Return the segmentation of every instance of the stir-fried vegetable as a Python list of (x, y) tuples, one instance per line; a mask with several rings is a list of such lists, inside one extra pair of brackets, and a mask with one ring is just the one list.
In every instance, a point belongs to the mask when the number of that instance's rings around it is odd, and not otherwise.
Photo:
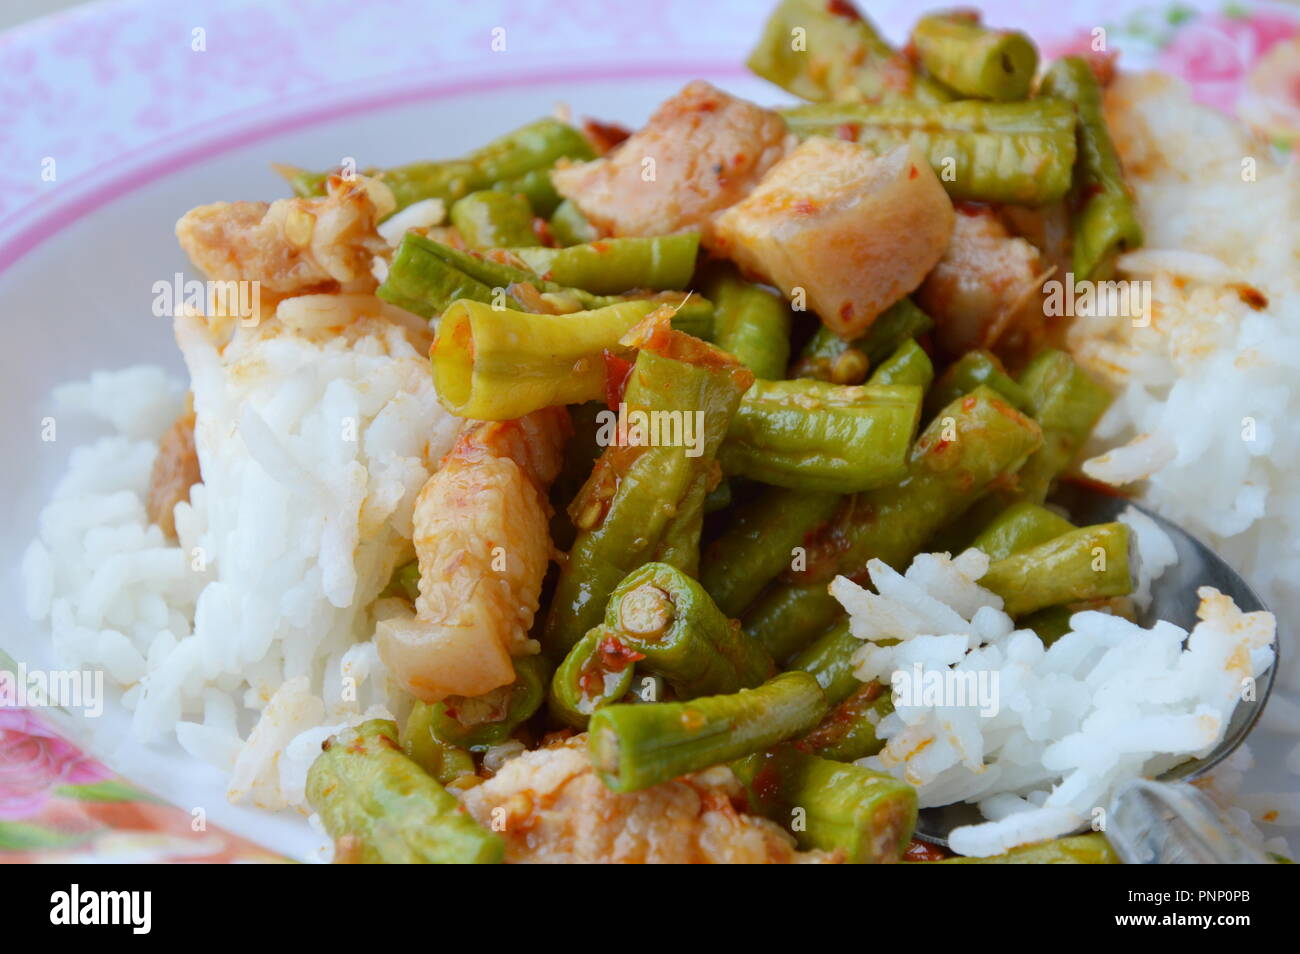
[(647, 562), (662, 560), (694, 573), (698, 565), (704, 501), (716, 478), (714, 460), (739, 401), (753, 381), (752, 374), (727, 353), (669, 328), (665, 316), (650, 316), (623, 341), (639, 350), (622, 398), (630, 421), (635, 413), (649, 425), (668, 429), (668, 440), (622, 443), (607, 447), (569, 510), (579, 534), (562, 567), (542, 638), (550, 653), (564, 654), (585, 633), (600, 622), (609, 595), (626, 574)]
[(1028, 37), (1021, 33), (988, 29), (980, 25), (975, 17), (958, 14), (932, 14), (922, 18), (913, 29), (911, 37), (913, 47), (926, 70), (958, 93), (974, 98), (1004, 101), (1024, 99), (1028, 96), (1037, 67), (1037, 53)]
[(1070, 190), (1076, 153), (1075, 113), (1068, 101), (1045, 98), (1013, 103), (996, 103), (971, 100), (927, 105), (919, 103), (900, 102), (875, 105), (835, 103), (795, 107), (781, 112), (793, 131), (802, 136), (834, 136), (862, 144), (878, 154), (909, 143), (929, 160), (945, 190), (955, 199), (1038, 205), (1061, 199)]
[(580, 403), (604, 397), (606, 372), (603, 355), (607, 352), (628, 352), (618, 342), (656, 307), (649, 301), (631, 301), (595, 310), (558, 315), (531, 314), (461, 299), (445, 310), (431, 358), (435, 382), (442, 405), (458, 416), (483, 420), (510, 420), (553, 405)]
[(771, 658), (720, 611), (700, 584), (678, 568), (662, 563), (648, 563), (627, 576), (612, 593), (606, 613), (605, 628), (615, 634), (620, 643), (638, 656), (637, 668), (662, 677), (680, 700), (755, 687), (773, 674), (774, 666)]
[(492, 190), (473, 192), (457, 201), (449, 209), (450, 220), (468, 247), (476, 249), (486, 249), (533, 244), (537, 240), (532, 225), (532, 208), (527, 198), (521, 194)]
[(401, 751), (396, 724), (383, 720), (370, 720), (329, 739), (307, 775), (307, 799), (336, 844), (336, 857), (366, 863), (500, 863), (504, 848), (499, 837), (481, 827), (461, 809), (458, 800)]
[[(548, 176), (533, 177), (539, 171), (544, 173), (561, 158), (588, 159), (595, 157), (591, 145), (576, 128), (553, 118), (545, 118), (522, 127), (491, 142), (462, 159), (418, 162), (383, 170), (367, 169), (366, 175), (379, 175), (392, 192), (399, 210), (424, 199), (437, 198), (449, 204), (476, 190), (493, 189), (527, 194), (533, 208), (540, 214), (549, 214), (558, 202)], [(312, 173), (288, 167), (281, 169), (297, 196), (323, 195), (327, 173)]]
[(1143, 241), (1143, 232), (1102, 112), (1102, 91), (1087, 61), (1077, 57), (1066, 57), (1054, 62), (1044, 77), (1040, 93), (1047, 96), (1057, 96), (1071, 103), (1077, 112), (1078, 150), (1079, 157), (1070, 198), (1073, 239), (1073, 270), (1076, 281), (1109, 276), (1115, 254), (1140, 246)]
[[(500, 809), (522, 826), (555, 808), (531, 802), (523, 761), (501, 767), (501, 745), (563, 749), (605, 801), (672, 781), (689, 792), (704, 771), (771, 841), (857, 864), (901, 861), (917, 816), (917, 792), (906, 782), (851, 763), (882, 751), (879, 724), (895, 710), (887, 677), (857, 678), (862, 646), (827, 586), (839, 575), (863, 582), (873, 559), (901, 570), (920, 552), (980, 548), (992, 561), (979, 583), (1002, 599), (1006, 613), (1050, 643), (1068, 629), (1070, 608), (1132, 591), (1127, 525), (1073, 526), (1048, 500), (1112, 398), (1063, 352), (1037, 346), (1047, 332), (1026, 318), (1060, 249), (1040, 249), (1018, 233), (1006, 205), (1069, 207), (1075, 280), (1102, 275), (1143, 237), (1102, 112), (1100, 84), (1082, 58), (1057, 60), (1030, 99), (1038, 55), (1028, 39), (956, 11), (921, 18), (904, 55), (843, 0), (781, 0), (749, 60), (753, 71), (810, 102), (775, 112), (696, 82), (666, 101), (640, 132), (614, 134), (544, 118), (460, 158), (373, 171), (349, 188), (344, 177), (285, 170), (300, 197), (283, 206), (206, 213), (187, 220), (186, 239), (215, 263), (231, 257), (199, 233), (245, 224), (272, 233), (281, 267), (298, 254), (312, 278), (377, 295), (405, 333), (431, 339), (411, 315), (437, 323), (429, 358), (439, 403), (465, 422), (457, 446), (431, 472), (409, 518), (417, 559), (398, 565), (382, 595), (375, 644), (391, 675), (416, 699), (403, 728), (375, 719), (338, 733), (311, 767), (306, 792), (345, 861), (498, 862), (504, 843), (460, 809), (457, 796), (492, 778), (512, 800)], [(1090, 835), (1029, 846), (980, 863), (1105, 863), (1115, 859), (1102, 837)], [(346, 234), (293, 253), (290, 214), (321, 215), (353, 203)], [(414, 210), (382, 229), (376, 222), (423, 199), (440, 200)], [(518, 829), (509, 838), (512, 861), (528, 840)], [(330, 273), (331, 250), (348, 269)]]
[(681, 775), (758, 752), (774, 744), (799, 735), (816, 725), (826, 711), (826, 701), (815, 679), (803, 672), (786, 672), (757, 687), (732, 694), (702, 697), (686, 702), (615, 705), (600, 709), (591, 718), (589, 729), (589, 750), (596, 772), (610, 789), (621, 792), (636, 791)]
[(747, 61), (751, 71), (802, 98), (815, 101), (879, 102), (900, 99), (943, 103), (952, 95), (935, 81), (916, 73), (906, 58), (892, 48), (847, 0), (829, 3), (824, 0), (782, 0), (767, 22), (759, 42)]
[(737, 766), (737, 773), (746, 784), (751, 808), (791, 829), (801, 847), (844, 851), (848, 864), (898, 863), (910, 838), (917, 814), (916, 793), (910, 786), (890, 776), (808, 754), (791, 745), (782, 745), (762, 754), (749, 757)]
[(839, 386), (816, 381), (758, 381), (743, 398), (718, 456), (725, 473), (776, 485), (813, 491), (850, 493), (872, 489), (898, 480), (906, 470), (906, 457), (919, 420), (921, 389), (914, 386)]

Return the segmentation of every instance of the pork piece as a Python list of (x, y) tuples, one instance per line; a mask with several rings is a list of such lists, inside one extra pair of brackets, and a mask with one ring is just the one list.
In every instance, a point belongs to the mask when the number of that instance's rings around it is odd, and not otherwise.
[(188, 501), (191, 487), (202, 480), (194, 439), (195, 416), (191, 403), (162, 436), (157, 457), (154, 462), (147, 491), (146, 510), (149, 520), (160, 528), (168, 539), (176, 540), (174, 508), (179, 501)]
[(526, 753), (506, 763), (495, 777), (463, 793), (463, 805), (480, 823), (499, 832), (505, 840), (507, 863), (827, 863), (839, 858), (821, 851), (799, 852), (791, 836), (770, 821), (739, 812), (740, 785), (727, 767), (719, 767), (632, 793), (617, 794), (608, 790), (593, 772), (586, 751), (586, 735), (578, 735), (562, 743)]
[(878, 158), (858, 144), (814, 136), (771, 169), (750, 195), (715, 220), (715, 249), (798, 301), (797, 289), (802, 289), (808, 305), (830, 329), (846, 339), (861, 335), (882, 311), (915, 289), (942, 256), (952, 230), (954, 214), (951, 203), (925, 157), (912, 145), (903, 145)]
[(374, 256), (388, 248), (376, 231), (376, 222), (392, 208), (391, 192), (381, 183), (361, 177), (330, 176), (324, 197), (279, 199), (271, 203), (247, 201), (221, 202), (194, 208), (177, 221), (176, 232), (181, 246), (191, 260), (210, 280), (259, 281), (262, 290), (280, 296), (310, 291), (370, 292), (378, 285), (370, 270)]
[(963, 206), (956, 218), (949, 246), (914, 298), (935, 319), (935, 340), (946, 352), (956, 355), (977, 348), (994, 349), (1012, 330), (1041, 321), (1042, 311), (1039, 294), (1047, 269), (1038, 250), (1025, 239), (1012, 236), (998, 216), (989, 208)]
[(560, 194), (572, 200), (594, 225), (612, 236), (654, 235), (701, 230), (706, 246), (712, 241), (710, 223), (713, 216), (742, 198), (795, 143), (778, 114), (727, 94), (702, 81), (695, 81), (660, 105), (645, 127), (614, 148), (607, 157), (555, 170), (551, 177)]
[(453, 696), (477, 697), (516, 679), (511, 657), (537, 651), (528, 637), (552, 549), (548, 523), (551, 510), (545, 493), (560, 469), (564, 441), (572, 428), (565, 407), (547, 408), (515, 421), (472, 423), (459, 437), (456, 445), (422, 489), (415, 504), (413, 541), (421, 573), (415, 617), (386, 619), (376, 630), (379, 655), (396, 680), (417, 697), (429, 703)]

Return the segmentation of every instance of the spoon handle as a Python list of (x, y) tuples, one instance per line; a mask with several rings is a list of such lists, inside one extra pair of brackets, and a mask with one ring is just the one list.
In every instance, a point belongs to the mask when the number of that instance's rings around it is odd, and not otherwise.
[(1121, 786), (1111, 799), (1106, 836), (1125, 864), (1266, 864), (1270, 861), (1225, 817), (1208, 797), (1192, 785), (1180, 782), (1173, 783), (1137, 779)]

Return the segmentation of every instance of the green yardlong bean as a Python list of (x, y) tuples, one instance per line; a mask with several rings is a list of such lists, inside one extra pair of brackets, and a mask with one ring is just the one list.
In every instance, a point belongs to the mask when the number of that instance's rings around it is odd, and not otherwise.
[(506, 741), (518, 726), (531, 717), (540, 707), (545, 698), (550, 676), (550, 667), (544, 656), (517, 656), (513, 661), (516, 674), (516, 681), (477, 698), (453, 697), (429, 705), (427, 719), (430, 732), (441, 741), (470, 751), (479, 752)]
[(641, 657), (637, 668), (663, 677), (679, 699), (728, 693), (756, 686), (773, 675), (775, 668), (769, 655), (741, 632), (738, 623), (725, 617), (699, 583), (675, 567), (662, 563), (648, 563), (628, 575), (612, 593), (606, 612), (605, 626), (623, 645)]
[(879, 105), (844, 103), (816, 104), (781, 111), (789, 126), (798, 136), (825, 135), (853, 140), (880, 154), (908, 142), (920, 149), (927, 157), (943, 185), (953, 199), (1040, 206), (1063, 198), (1070, 189), (1076, 153), (1075, 111), (1064, 99), (1044, 98), (1007, 104), (970, 100), (930, 105), (904, 102)]
[(399, 740), (406, 755), (443, 786), (463, 777), (475, 775), (476, 770), (473, 757), (469, 751), (443, 741), (434, 735), (432, 724), (432, 706), (417, 700), (402, 728)]
[(589, 243), (561, 248), (531, 247), (509, 250), (529, 269), (546, 280), (583, 289), (594, 294), (613, 294), (635, 289), (650, 290), (680, 290), (686, 287), (694, 273), (700, 237), (695, 233), (664, 236), (600, 239)]
[[(617, 440), (603, 452), (585, 486), (569, 508), (579, 533), (559, 576), (542, 637), (547, 651), (557, 658), (600, 621), (610, 594), (627, 573), (654, 559), (672, 564), (690, 573), (697, 571), (704, 499), (716, 480), (714, 460), (742, 394), (753, 382), (752, 374), (727, 353), (667, 327), (666, 322), (647, 322), (628, 344), (640, 348), (625, 390), (623, 403), (629, 425), (642, 419), (645, 443)], [(629, 428), (627, 438), (639, 436)]]
[(748, 66), (755, 73), (801, 98), (814, 101), (855, 101), (876, 102), (903, 99), (937, 103), (953, 98), (941, 85), (915, 71), (906, 57), (893, 49), (847, 0), (830, 4), (822, 0), (782, 0), (765, 25), (760, 41), (749, 57)]
[(713, 304), (715, 316), (714, 343), (735, 356), (761, 380), (772, 380), (784, 377), (789, 358), (789, 340), (793, 316), (788, 305), (782, 296), (768, 288), (746, 281), (732, 268), (717, 268), (702, 285), (703, 292)]
[(501, 838), (481, 827), (460, 808), (460, 802), (402, 752), (395, 723), (385, 720), (372, 720), (342, 731), (327, 741), (308, 773), (305, 796), (340, 850), (346, 848), (350, 856), (363, 863), (500, 863), (505, 850)]
[(738, 762), (734, 767), (747, 792), (749, 808), (790, 829), (801, 848), (843, 852), (846, 862), (853, 864), (897, 863), (909, 842), (917, 816), (917, 793), (910, 785), (890, 776), (812, 755), (792, 745), (783, 745)]
[(813, 378), (839, 384), (858, 384), (863, 382), (871, 371), (895, 354), (902, 345), (933, 329), (933, 320), (909, 299), (904, 297), (876, 318), (866, 335), (852, 341), (845, 341), (824, 325), (819, 326), (790, 370), (790, 377)]
[(876, 754), (885, 746), (876, 732), (881, 720), (893, 711), (894, 706), (889, 688), (877, 683), (862, 685), (832, 709), (819, 725), (799, 742), (800, 747), (825, 758), (841, 762), (850, 762)]
[(440, 403), (454, 415), (480, 420), (512, 420), (548, 406), (580, 403), (604, 397), (606, 381), (605, 351), (627, 352), (618, 342), (655, 308), (649, 301), (630, 301), (595, 310), (548, 316), (499, 308), (475, 301), (459, 300), (445, 309), (431, 356), (434, 379)]
[(967, 857), (957, 856), (940, 861), (920, 863), (955, 864), (1120, 864), (1120, 860), (1102, 834), (1091, 833), (1022, 846), (1005, 854), (986, 857)]
[(920, 387), (924, 393), (928, 390), (934, 379), (933, 363), (922, 347), (915, 340), (909, 339), (899, 346), (892, 356), (874, 369), (867, 381), (868, 386), (886, 386), (909, 385)]
[(948, 404), (982, 385), (990, 387), (1018, 410), (1028, 414), (1032, 411), (1030, 398), (1023, 388), (1005, 372), (999, 359), (989, 351), (978, 350), (965, 353), (945, 369), (926, 396), (926, 413), (927, 419)]
[(838, 494), (801, 491), (775, 487), (763, 489), (753, 498), (739, 505), (726, 530), (709, 544), (701, 561), (700, 580), (722, 611), (733, 618), (739, 616), (770, 580), (790, 569), (796, 557), (795, 548), (804, 546), (809, 536), (832, 517), (840, 498)]
[(637, 791), (681, 775), (746, 756), (806, 732), (818, 723), (826, 711), (825, 699), (815, 679), (804, 672), (783, 673), (754, 689), (745, 689), (733, 694), (702, 697), (690, 701), (613, 705), (595, 711), (589, 723), (588, 748), (593, 766), (606, 786), (616, 792)]
[(1032, 42), (1023, 33), (991, 29), (981, 26), (974, 17), (948, 14), (931, 14), (918, 21), (911, 34), (912, 45), (926, 70), (947, 86), (966, 97), (1003, 101), (1020, 100), (1028, 96), (1037, 69), (1038, 57)]
[(832, 523), (830, 560), (812, 563), (800, 582), (771, 587), (743, 618), (743, 628), (778, 660), (801, 649), (833, 622), (840, 606), (825, 588), (836, 572), (857, 578), (873, 557), (901, 570), (935, 532), (961, 515), (994, 481), (1015, 472), (1041, 443), (1040, 428), (989, 388), (981, 387), (943, 409), (917, 440), (909, 461), (907, 476), (897, 484), (851, 497)]
[(1117, 522), (1080, 528), (992, 563), (978, 583), (1003, 598), (1005, 612), (1013, 617), (1020, 617), (1051, 606), (1079, 601), (1126, 595), (1133, 590), (1129, 564), (1129, 533), (1126, 524)]
[(969, 545), (987, 554), (991, 561), (996, 561), (1054, 539), (1077, 528), (1062, 516), (1038, 504), (1024, 501), (1009, 507), (979, 532)]
[(452, 204), (449, 214), (451, 223), (456, 227), (467, 246), (473, 249), (486, 249), (513, 246), (523, 246), (536, 243), (537, 237), (532, 228), (533, 211), (527, 198), (521, 194), (490, 190), (483, 190), (471, 193)]
[(549, 223), (551, 234), (556, 243), (561, 246), (569, 246), (590, 243), (601, 237), (598, 231), (571, 200), (563, 199), (550, 216)]
[(851, 634), (848, 620), (844, 619), (833, 626), (792, 660), (788, 668), (807, 672), (814, 675), (825, 694), (830, 705), (837, 706), (861, 687), (862, 683), (853, 675), (853, 656), (865, 643)]
[(851, 493), (873, 489), (898, 480), (906, 473), (908, 451), (920, 417), (921, 389), (914, 386), (840, 386), (813, 380), (759, 381), (744, 395), (718, 457), (725, 473), (779, 486), (824, 492)]
[(617, 635), (604, 626), (597, 626), (587, 633), (569, 650), (553, 676), (548, 697), (548, 707), (552, 716), (573, 728), (584, 729), (591, 714), (599, 708), (616, 702), (625, 697), (633, 688), (634, 666), (638, 656), (626, 647)]
[(1143, 231), (1103, 114), (1101, 87), (1087, 62), (1079, 57), (1064, 57), (1054, 62), (1043, 78), (1039, 95), (1059, 97), (1073, 104), (1078, 116), (1078, 159), (1070, 201), (1073, 244), (1072, 265), (1075, 281), (1109, 277), (1115, 254), (1139, 247), (1144, 241)]
[[(550, 117), (531, 123), (494, 140), (462, 159), (417, 162), (384, 170), (371, 168), (364, 172), (368, 175), (380, 175), (393, 193), (399, 210), (424, 199), (437, 198), (449, 204), (474, 191), (502, 186), (505, 190), (527, 192), (529, 184), (523, 178), (538, 170), (548, 170), (559, 159), (589, 160), (595, 156), (590, 144), (576, 128)], [(322, 195), (328, 173), (313, 173), (285, 167), (282, 171), (297, 195), (305, 196)], [(540, 204), (534, 203), (540, 214), (548, 214)], [(548, 173), (542, 181), (549, 187)]]

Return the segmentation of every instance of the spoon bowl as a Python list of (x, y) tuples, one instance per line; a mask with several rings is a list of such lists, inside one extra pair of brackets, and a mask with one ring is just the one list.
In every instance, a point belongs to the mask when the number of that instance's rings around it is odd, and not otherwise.
[[(1139, 504), (1123, 497), (1096, 491), (1080, 483), (1066, 483), (1052, 501), (1065, 507), (1074, 521), (1081, 526), (1114, 521), (1129, 506), (1150, 518), (1169, 536), (1177, 551), (1177, 560), (1152, 582), (1151, 604), (1138, 615), (1137, 623), (1147, 628), (1162, 619), (1190, 631), (1198, 622), (1196, 614), (1200, 601), (1196, 591), (1200, 586), (1212, 586), (1232, 599), (1243, 612), (1268, 611), (1246, 582), (1210, 548), (1175, 524)], [(1246, 738), (1259, 718), (1271, 692), (1277, 667), (1278, 638), (1275, 632), (1273, 664), (1260, 676), (1255, 700), (1238, 702), (1221, 742), (1204, 757), (1185, 761), (1158, 776), (1160, 781), (1191, 781), (1203, 776), (1228, 757)], [(968, 803), (921, 809), (914, 834), (920, 839), (946, 847), (952, 829), (985, 821), (975, 804)]]

